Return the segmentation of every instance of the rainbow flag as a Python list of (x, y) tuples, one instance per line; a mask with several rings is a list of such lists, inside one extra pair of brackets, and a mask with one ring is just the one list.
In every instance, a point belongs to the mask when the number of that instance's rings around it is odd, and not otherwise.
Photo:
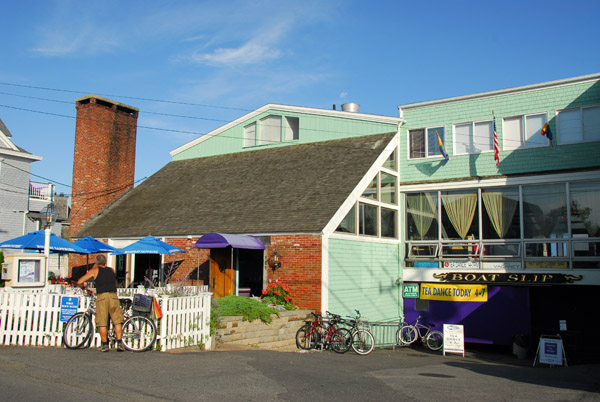
[(154, 296), (153, 300), (154, 304), (154, 311), (155, 319), (158, 320), (162, 318), (163, 314), (157, 299)]
[(552, 133), (551, 131), (548, 122), (547, 124), (546, 122), (541, 131), (541, 135), (547, 137), (549, 141), (552, 141)]
[(443, 143), (439, 134), (437, 131), (435, 131), (438, 138), (438, 142), (441, 155), (445, 158), (446, 161), (450, 160), (449, 159), (449, 157), (446, 151), (445, 150)]

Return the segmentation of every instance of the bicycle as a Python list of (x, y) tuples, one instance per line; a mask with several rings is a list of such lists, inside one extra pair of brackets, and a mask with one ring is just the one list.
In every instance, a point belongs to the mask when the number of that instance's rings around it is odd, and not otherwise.
[(362, 355), (368, 355), (374, 350), (375, 342), (374, 337), (366, 321), (361, 321), (361, 315), (359, 310), (354, 310), (358, 314), (354, 317), (347, 316), (352, 320), (344, 320), (344, 322), (350, 326), (350, 331), (352, 335), (352, 341), (351, 346), (355, 353)]
[(323, 350), (330, 349), (337, 353), (345, 353), (351, 348), (352, 337), (350, 331), (346, 328), (338, 326), (342, 321), (341, 316), (327, 312), (331, 318), (325, 319), (320, 315), (313, 313), (313, 320), (304, 322), (306, 324), (299, 328), (296, 334), (296, 344), (298, 348), (306, 350), (315, 349), (319, 347)]
[[(133, 303), (131, 299), (120, 299), (121, 307), (124, 312), (125, 320), (122, 326), (123, 330), (122, 341), (126, 349), (131, 351), (138, 352), (146, 351), (152, 348), (157, 338), (157, 329), (155, 323), (145, 316), (134, 314), (132, 307)], [(83, 296), (89, 299), (88, 307), (86, 311), (75, 313), (67, 322), (63, 331), (63, 344), (69, 349), (78, 349), (91, 344), (93, 336), (93, 322), (92, 318), (95, 314), (96, 308), (96, 295), (88, 291)], [(110, 325), (110, 318), (108, 324), (108, 338), (112, 349), (116, 341), (116, 337), (114, 331), (114, 326)]]
[(419, 338), (421, 339), (422, 343), (430, 349), (436, 351), (441, 349), (443, 345), (443, 334), (441, 331), (433, 330), (434, 324), (423, 325), (419, 321), (424, 318), (420, 316), (416, 319), (415, 324), (411, 324), (404, 322), (401, 323), (396, 335), (398, 345), (403, 346), (408, 346), (414, 343)]

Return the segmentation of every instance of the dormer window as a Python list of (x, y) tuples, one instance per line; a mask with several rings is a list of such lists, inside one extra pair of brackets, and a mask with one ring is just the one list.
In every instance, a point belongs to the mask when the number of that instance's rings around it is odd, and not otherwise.
[(288, 141), (299, 140), (299, 118), (295, 117), (274, 115), (270, 115), (244, 127), (244, 146), (248, 147), (260, 145), (266, 145)]

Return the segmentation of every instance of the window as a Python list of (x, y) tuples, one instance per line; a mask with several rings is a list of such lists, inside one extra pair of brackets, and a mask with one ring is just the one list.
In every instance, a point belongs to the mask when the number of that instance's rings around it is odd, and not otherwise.
[(337, 228), (336, 227), (336, 232), (351, 233), (356, 233), (356, 203), (348, 213)]
[(559, 144), (565, 144), (600, 140), (600, 105), (594, 107), (580, 108), (564, 110), (558, 112), (558, 125)]
[(370, 183), (364, 192), (363, 191), (362, 197), (374, 200), (378, 200), (378, 175), (376, 175)]
[(410, 130), (409, 133), (409, 157), (412, 159), (434, 157), (442, 157), (439, 146), (438, 134), (443, 144), (445, 142), (444, 127), (433, 127), (433, 128)]
[(381, 172), (381, 201), (390, 204), (397, 204), (396, 197), (396, 176), (394, 175), (383, 172)]
[(282, 130), (281, 123), (282, 121), (281, 116), (276, 116), (272, 115), (260, 120), (260, 144), (263, 145), (269, 145), (269, 144), (281, 142), (281, 134)]
[(535, 115), (521, 116), (506, 118), (503, 121), (503, 149), (507, 150), (511, 150), (528, 147), (536, 147), (549, 145), (549, 141), (546, 137), (541, 135), (541, 131), (547, 120), (546, 114), (537, 114)]
[(246, 147), (253, 146), (257, 145), (256, 128), (256, 122), (244, 127), (244, 146)]
[(482, 216), (482, 237), (485, 239), (519, 239), (520, 237), (519, 191), (517, 187), (504, 187), (496, 188), (482, 189), (482, 201), (485, 212)]
[(454, 154), (476, 154), (482, 152), (493, 150), (493, 128), (492, 121), (485, 121), (483, 122), (474, 122), (463, 124), (458, 124), (454, 126)]
[(299, 139), (299, 118), (295, 117), (273, 115), (269, 115), (259, 121), (258, 125), (254, 123), (244, 127), (244, 147), (263, 145), (267, 145), (284, 141), (291, 141)]
[(559, 184), (523, 186), (523, 199), (524, 237), (529, 239), (538, 238), (561, 238), (566, 237), (567, 231), (566, 208), (566, 193), (564, 183)]
[(378, 228), (378, 206), (363, 203), (359, 203), (359, 234), (363, 235), (376, 236), (379, 234), (377, 232)]
[(478, 197), (476, 191), (441, 191), (442, 209), (442, 238), (447, 239), (457, 240), (474, 239), (479, 239), (478, 210)]
[(394, 149), (394, 150), (390, 156), (386, 161), (384, 164), (384, 167), (389, 169), (392, 170), (397, 171), (397, 149)]
[(406, 194), (407, 226), (407, 240), (438, 240), (438, 206), (438, 196), (437, 192), (430, 192), (422, 193)]
[(397, 238), (397, 211), (392, 209), (381, 208), (381, 236), (388, 238)]

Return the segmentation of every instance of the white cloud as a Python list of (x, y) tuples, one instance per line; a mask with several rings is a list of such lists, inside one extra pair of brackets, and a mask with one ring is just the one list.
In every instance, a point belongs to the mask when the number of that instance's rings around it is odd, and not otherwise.
[(348, 95), (348, 93), (346, 92), (341, 92), (340, 94), (340, 98), (343, 99), (345, 99)]

